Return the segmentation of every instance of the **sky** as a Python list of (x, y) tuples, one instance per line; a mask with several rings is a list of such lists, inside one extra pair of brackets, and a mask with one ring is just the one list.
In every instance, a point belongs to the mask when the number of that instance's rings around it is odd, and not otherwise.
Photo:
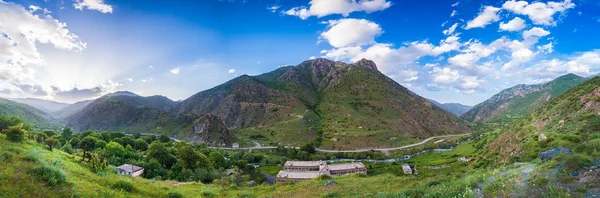
[(568, 73), (573, 73), (585, 77), (600, 73), (600, 1), (590, 0), (517, 1), (465, 0), (245, 0), (162, 1), (71, 0), (0, 0), (0, 97), (18, 98), (31, 97), (70, 103), (95, 98), (105, 94), (121, 90), (131, 91), (144, 96), (163, 95), (175, 100), (183, 100), (200, 91), (208, 89), (244, 74), (255, 75), (268, 72), (285, 65), (296, 65), (306, 60), (322, 57), (350, 63), (365, 58), (375, 61), (380, 71), (421, 96), (445, 103), (452, 102), (474, 105), (487, 99), (501, 90), (520, 84), (539, 84)]

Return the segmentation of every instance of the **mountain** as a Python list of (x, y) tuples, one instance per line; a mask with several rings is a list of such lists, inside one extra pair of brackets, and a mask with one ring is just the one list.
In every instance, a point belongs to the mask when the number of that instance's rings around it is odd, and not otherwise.
[(476, 121), (487, 122), (493, 120), (503, 122), (510, 122), (516, 120), (546, 104), (549, 100), (562, 94), (568, 90), (584, 82), (587, 79), (573, 74), (567, 74), (544, 84), (534, 85), (527, 85), (521, 84), (504, 90), (493, 96), (489, 99), (475, 106), (470, 110), (462, 115), (461, 118), (470, 121)]
[(68, 126), (77, 131), (81, 131), (90, 129), (99, 130), (119, 130), (125, 132), (150, 132), (163, 131), (172, 132), (180, 127), (176, 117), (171, 116), (168, 112), (177, 104), (164, 96), (158, 96), (144, 97), (128, 92), (115, 92), (117, 93), (108, 94), (90, 102), (84, 101), (74, 106), (70, 107), (70, 112), (65, 113), (63, 121)]
[(12, 98), (8, 100), (11, 100), (20, 103), (29, 105), (30, 106), (34, 107), (47, 113), (50, 113), (58, 111), (65, 107), (69, 105), (70, 104), (40, 99), (30, 98)]
[(465, 105), (458, 103), (440, 103), (434, 100), (430, 99), (427, 99), (431, 102), (437, 106), (457, 116), (459, 116), (465, 113), (473, 107), (471, 106)]
[(82, 101), (71, 104), (57, 111), (51, 113), (51, 115), (55, 117), (57, 119), (62, 121), (66, 118), (70, 116), (75, 113), (79, 112), (80, 111), (88, 105), (94, 101), (92, 100), (84, 100), (86, 101)]
[(435, 135), (471, 132), (456, 117), (400, 85), (378, 71), (376, 65), (371, 61), (363, 59), (353, 64), (349, 64), (320, 58), (303, 62), (297, 66), (282, 67), (271, 72), (256, 76), (241, 76), (219, 86), (196, 94), (178, 104), (177, 114), (192, 114), (198, 116), (210, 113), (222, 120), (227, 127), (236, 131), (238, 135), (252, 137), (264, 137), (273, 142), (298, 145), (322, 139), (322, 147), (327, 148), (346, 149), (372, 147), (382, 147), (403, 144), (415, 138), (423, 138)]
[(42, 129), (51, 129), (55, 128), (58, 121), (48, 114), (34, 107), (24, 104), (5, 99), (0, 98), (0, 116), (19, 116), (32, 124), (37, 128)]
[[(503, 132), (496, 137), (490, 138), (490, 142), (485, 150), (489, 151), (492, 156), (498, 156), (499, 162), (506, 164), (514, 161), (523, 160), (529, 160), (537, 158), (539, 152), (558, 147), (566, 147), (578, 152), (594, 151), (594, 147), (593, 142), (596, 142), (596, 148), (598, 148), (598, 131), (600, 131), (600, 77), (595, 77), (573, 88), (561, 95), (552, 99), (530, 114), (521, 118), (518, 122), (503, 130)], [(538, 139), (543, 133), (546, 138)]]
[(217, 117), (210, 114), (202, 116), (195, 121), (194, 122), (192, 131), (186, 130), (179, 136), (193, 143), (207, 143), (211, 146), (231, 146), (235, 139), (234, 135), (228, 130), (223, 122)]

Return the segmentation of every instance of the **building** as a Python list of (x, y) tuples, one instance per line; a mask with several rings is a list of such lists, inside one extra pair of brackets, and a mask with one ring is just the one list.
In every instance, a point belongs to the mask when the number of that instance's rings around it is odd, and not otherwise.
[(404, 174), (412, 174), (413, 172), (410, 166), (410, 165), (407, 164), (403, 164), (402, 167)]
[(144, 171), (144, 168), (137, 166), (128, 164), (124, 164), (116, 168), (119, 174), (124, 175), (129, 175), (133, 177), (138, 177), (142, 175)]
[(277, 174), (276, 181), (279, 182), (296, 182), (304, 180), (307, 180), (319, 177), (320, 175), (335, 176), (350, 174), (367, 174), (367, 170), (364, 164), (360, 162), (356, 162), (341, 164), (333, 164), (329, 165), (324, 161), (289, 161), (284, 164), (284, 170), (282, 170)]
[(323, 173), (319, 171), (295, 171), (283, 170), (278, 173), (276, 180), (278, 183), (289, 182), (296, 182), (304, 180), (309, 180), (315, 178), (316, 178), (321, 175), (323, 175)]
[(328, 170), (331, 176), (343, 175), (348, 174), (367, 174), (367, 170), (364, 164), (359, 162), (356, 163), (354, 162), (350, 163), (340, 164), (332, 164), (328, 166), (327, 167)]
[(284, 170), (293, 171), (318, 171), (324, 168), (327, 164), (326, 162), (322, 161), (287, 161), (284, 165)]

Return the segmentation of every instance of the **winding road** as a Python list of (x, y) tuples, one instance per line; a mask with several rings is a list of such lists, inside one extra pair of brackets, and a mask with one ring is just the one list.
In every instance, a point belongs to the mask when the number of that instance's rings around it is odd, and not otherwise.
[[(413, 144), (398, 147), (388, 148), (372, 148), (368, 149), (346, 150), (334, 150), (320, 149), (318, 148), (314, 149), (318, 152), (335, 153), (345, 153), (364, 152), (373, 150), (378, 151), (380, 151), (386, 153), (390, 151), (405, 149), (422, 145), (434, 139), (440, 138), (455, 137), (470, 135), (470, 133), (465, 133), (467, 134), (448, 135), (436, 136), (428, 138), (420, 142)], [(240, 148), (220, 147), (208, 147), (210, 148), (217, 149), (219, 148), (225, 150), (247, 150), (270, 149), (274, 149), (278, 147), (272, 146), (258, 146), (256, 147), (244, 147)], [(300, 148), (298, 147), (290, 147), (286, 146), (286, 148)]]

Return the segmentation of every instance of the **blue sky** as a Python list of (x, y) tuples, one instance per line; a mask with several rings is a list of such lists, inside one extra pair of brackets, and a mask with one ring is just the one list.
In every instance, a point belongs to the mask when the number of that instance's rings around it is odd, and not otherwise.
[(307, 59), (321, 57), (350, 62), (365, 58), (374, 60), (382, 72), (420, 95), (442, 102), (457, 102), (473, 106), (501, 90), (519, 84), (543, 83), (566, 73), (588, 76), (600, 72), (600, 31), (600, 2), (588, 0), (521, 1), (431, 0), (412, 1), (406, 0), (308, 0), (304, 1), (288, 0), (125, 1), (105, 0), (0, 0), (0, 67), (0, 97), (34, 97), (70, 102), (93, 98), (119, 90), (128, 90), (143, 95), (164, 95), (175, 100), (185, 99), (195, 93), (212, 87), (243, 74), (255, 75), (268, 72), (282, 65), (296, 65)]

